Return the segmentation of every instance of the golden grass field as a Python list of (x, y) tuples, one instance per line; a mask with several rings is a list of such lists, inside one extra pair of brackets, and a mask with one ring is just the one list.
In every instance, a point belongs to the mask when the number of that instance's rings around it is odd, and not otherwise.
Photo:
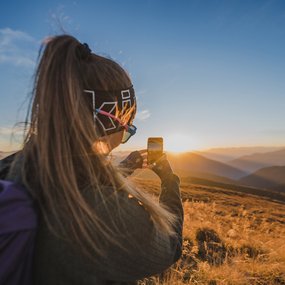
[[(139, 281), (141, 285), (169, 284), (207, 284), (211, 285), (228, 284), (236, 285), (243, 284), (257, 284), (261, 285), (280, 284), (285, 284), (285, 201), (276, 201), (266, 198), (217, 187), (186, 183), (181, 183), (181, 191), (184, 208), (183, 251), (181, 259), (161, 275)], [(133, 178), (140, 186), (148, 192), (159, 194), (161, 184), (157, 181)]]

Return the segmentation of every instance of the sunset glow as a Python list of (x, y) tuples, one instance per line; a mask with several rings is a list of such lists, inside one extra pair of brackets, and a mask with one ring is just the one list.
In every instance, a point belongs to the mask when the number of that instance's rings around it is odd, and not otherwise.
[(194, 139), (187, 135), (178, 134), (175, 134), (167, 136), (164, 139), (164, 150), (170, 152), (179, 153), (188, 151), (192, 151), (200, 147), (199, 146), (199, 145)]

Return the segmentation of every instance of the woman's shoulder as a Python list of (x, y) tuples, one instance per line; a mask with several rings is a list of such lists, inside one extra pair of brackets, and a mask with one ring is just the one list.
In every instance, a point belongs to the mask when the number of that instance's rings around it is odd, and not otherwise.
[(22, 184), (21, 173), (22, 162), (23, 158), (22, 151), (18, 151), (16, 152), (11, 154), (0, 160), (0, 179), (13, 181)]

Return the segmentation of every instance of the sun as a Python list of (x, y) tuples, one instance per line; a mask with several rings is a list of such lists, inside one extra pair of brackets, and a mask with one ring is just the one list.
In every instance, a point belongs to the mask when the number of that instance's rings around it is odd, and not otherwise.
[(174, 135), (169, 135), (164, 137), (164, 150), (168, 152), (179, 153), (183, 152), (192, 151), (199, 148), (196, 142), (190, 136), (181, 134), (172, 134)]

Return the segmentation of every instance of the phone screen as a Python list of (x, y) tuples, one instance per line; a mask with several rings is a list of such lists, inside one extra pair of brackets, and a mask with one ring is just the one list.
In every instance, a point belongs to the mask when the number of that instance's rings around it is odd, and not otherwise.
[(150, 137), (152, 138), (148, 138), (147, 155), (147, 162), (148, 164), (152, 164), (155, 162), (162, 156), (163, 152), (163, 138), (161, 137)]

